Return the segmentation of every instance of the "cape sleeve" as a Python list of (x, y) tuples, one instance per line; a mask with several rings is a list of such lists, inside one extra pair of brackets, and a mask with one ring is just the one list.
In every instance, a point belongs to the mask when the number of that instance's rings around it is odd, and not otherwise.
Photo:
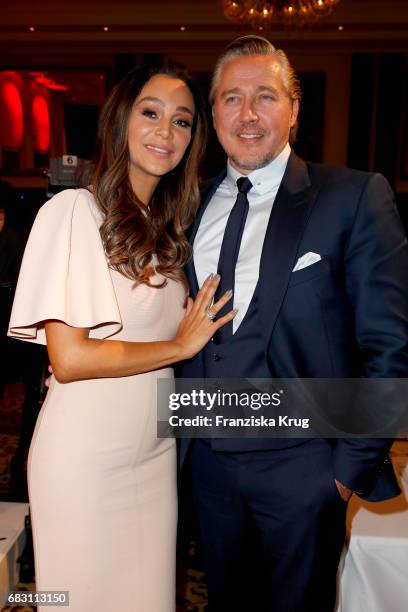
[(61, 192), (48, 201), (39, 211), (31, 231), (23, 257), (10, 320), (8, 335), (15, 338), (46, 344), (44, 322), (48, 320), (59, 320), (73, 327), (90, 328), (89, 337), (105, 338), (118, 332), (123, 327), (114, 288), (99, 231), (96, 206), (91, 193), (84, 189), (69, 189)]

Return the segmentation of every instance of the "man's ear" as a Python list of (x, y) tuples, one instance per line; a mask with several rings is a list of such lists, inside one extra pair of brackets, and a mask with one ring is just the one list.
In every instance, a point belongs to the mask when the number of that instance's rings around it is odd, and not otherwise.
[(292, 104), (292, 111), (291, 122), (291, 126), (292, 128), (295, 124), (297, 120), (298, 115), (300, 106), (299, 104), (299, 100), (297, 99), (295, 99)]

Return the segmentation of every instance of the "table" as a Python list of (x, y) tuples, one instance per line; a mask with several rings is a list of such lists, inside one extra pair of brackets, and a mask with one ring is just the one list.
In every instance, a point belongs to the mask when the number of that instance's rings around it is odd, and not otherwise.
[(22, 552), (25, 544), (24, 519), (26, 514), (28, 514), (28, 503), (0, 502), (0, 537), (5, 537), (5, 540), (0, 540), (0, 611), (5, 602), (6, 593), (12, 589), (18, 581), (18, 572), (17, 559)]
[(408, 442), (395, 442), (392, 451), (392, 459), (403, 493), (399, 497), (380, 503), (365, 502), (354, 495), (350, 501), (347, 518), (348, 538), (340, 566), (339, 575), (339, 599), (337, 612), (406, 612), (408, 608)]

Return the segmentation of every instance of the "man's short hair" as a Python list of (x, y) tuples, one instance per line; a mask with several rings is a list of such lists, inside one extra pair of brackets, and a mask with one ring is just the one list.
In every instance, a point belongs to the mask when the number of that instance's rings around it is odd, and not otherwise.
[(299, 80), (285, 52), (280, 49), (276, 49), (272, 43), (265, 38), (255, 35), (246, 35), (233, 40), (225, 49), (218, 59), (213, 73), (210, 91), (210, 103), (213, 104), (220, 77), (221, 70), (225, 64), (235, 58), (245, 56), (270, 56), (275, 58), (279, 63), (282, 69), (283, 81), (289, 97), (292, 101), (301, 99), (301, 90)]
[[(257, 35), (246, 35), (233, 40), (219, 57), (216, 63), (212, 78), (209, 97), (210, 105), (214, 104), (217, 89), (219, 84), (221, 72), (224, 65), (235, 58), (246, 56), (269, 56), (275, 58), (282, 68), (282, 80), (288, 95), (293, 104), (296, 99), (300, 102), (302, 94), (299, 79), (286, 54), (283, 50), (275, 48), (273, 44), (267, 39)], [(290, 141), (294, 142), (296, 135), (297, 127), (297, 123), (291, 128), (290, 137)]]

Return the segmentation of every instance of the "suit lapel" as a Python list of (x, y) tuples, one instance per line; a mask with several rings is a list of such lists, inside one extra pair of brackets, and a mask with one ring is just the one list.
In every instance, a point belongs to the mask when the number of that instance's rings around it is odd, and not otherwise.
[(317, 192), (311, 184), (306, 164), (292, 152), (273, 206), (267, 229), (260, 264), (259, 285), (259, 304), (264, 340), (266, 351), (281, 306), (286, 292), (292, 270), (295, 264), (299, 244)]
[[(209, 203), (216, 191), (218, 187), (224, 179), (226, 175), (226, 168), (224, 168), (222, 172), (215, 178), (206, 194), (204, 194), (203, 201), (198, 211), (194, 222), (192, 226), (188, 237), (191, 244), (193, 244), (196, 235), (203, 215)], [(190, 295), (195, 296), (199, 288), (193, 260), (191, 258), (185, 269), (189, 284), (190, 290)]]
[[(259, 280), (259, 304), (265, 346), (267, 348), (290, 278), (295, 262), (300, 241), (303, 235), (305, 226), (317, 194), (317, 190), (311, 183), (306, 163), (291, 152), (286, 171), (275, 199), (267, 229), (261, 258)], [(226, 168), (216, 178), (204, 199), (190, 231), (189, 240), (192, 245), (196, 235), (203, 215), (211, 199), (226, 175)], [(185, 266), (190, 288), (190, 294), (194, 297), (199, 289), (193, 259)]]

